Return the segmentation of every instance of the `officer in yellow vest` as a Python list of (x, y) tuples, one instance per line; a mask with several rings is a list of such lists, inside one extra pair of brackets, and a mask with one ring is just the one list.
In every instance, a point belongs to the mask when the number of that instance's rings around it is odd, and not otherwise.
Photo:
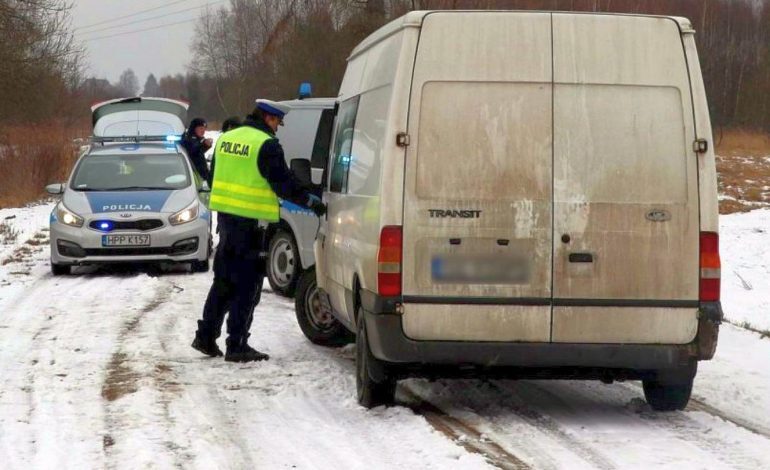
[(259, 258), (264, 242), (266, 223), (279, 221), (279, 197), (297, 204), (307, 206), (320, 217), (325, 213), (325, 206), (302, 186), (287, 166), (282, 148), (274, 134), (290, 109), (286, 106), (269, 100), (259, 99), (253, 112), (247, 117), (242, 126), (221, 135), (216, 145), (216, 162), (210, 199), (210, 208), (219, 212), (218, 219), (220, 238), (214, 261), (214, 280), (208, 295), (192, 347), (204, 354), (214, 357), (223, 355), (216, 342), (220, 334), (225, 314), (228, 313), (225, 361), (244, 362), (266, 360), (269, 356), (252, 348), (247, 342), (254, 309), (259, 302), (266, 264)]

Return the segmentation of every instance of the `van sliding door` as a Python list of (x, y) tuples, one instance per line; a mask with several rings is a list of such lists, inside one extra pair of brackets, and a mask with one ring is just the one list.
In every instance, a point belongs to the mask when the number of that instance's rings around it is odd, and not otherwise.
[(551, 312), (552, 196), (552, 82), (551, 15), (546, 13), (444, 12), (427, 14), (422, 26), (413, 77), (408, 130), (411, 141), (406, 153), (403, 242), (404, 331), (414, 339), (513, 341), (549, 341)]
[(687, 65), (677, 23), (671, 19), (627, 16), (554, 14), (554, 281), (553, 342), (592, 343), (687, 343), (693, 339), (697, 326), (698, 272), (698, 195), (693, 114)]

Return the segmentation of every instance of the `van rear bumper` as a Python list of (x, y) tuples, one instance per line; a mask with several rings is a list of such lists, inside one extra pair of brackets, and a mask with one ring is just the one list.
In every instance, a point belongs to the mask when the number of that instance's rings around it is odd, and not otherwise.
[(701, 308), (702, 314), (699, 323), (698, 336), (690, 344), (679, 345), (603, 344), (480, 342), (450, 341), (416, 341), (409, 338), (403, 332), (401, 316), (395, 313), (375, 313), (364, 309), (367, 333), (372, 354), (377, 358), (387, 362), (401, 364), (450, 365), (456, 366), (545, 368), (568, 367), (610, 368), (644, 370), (677, 368), (686, 366), (696, 360), (710, 359), (716, 346), (719, 324), (721, 320), (721, 307), (717, 302)]

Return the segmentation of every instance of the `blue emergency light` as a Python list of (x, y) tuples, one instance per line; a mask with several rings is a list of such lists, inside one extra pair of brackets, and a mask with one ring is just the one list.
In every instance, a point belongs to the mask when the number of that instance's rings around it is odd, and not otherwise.
[(167, 135), (166, 137), (166, 141), (171, 142), (176, 142), (181, 141), (181, 136), (177, 135)]
[(101, 221), (97, 223), (100, 230), (103, 231), (107, 232), (111, 231), (114, 227), (114, 225), (112, 221)]
[(306, 98), (310, 98), (312, 95), (312, 87), (311, 83), (307, 82), (304, 82), (300, 84), (299, 89), (299, 99), (301, 100)]

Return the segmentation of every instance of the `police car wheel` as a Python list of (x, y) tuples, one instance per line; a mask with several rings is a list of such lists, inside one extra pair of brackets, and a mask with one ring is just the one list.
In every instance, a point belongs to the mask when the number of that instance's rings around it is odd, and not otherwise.
[(191, 271), (195, 273), (199, 273), (208, 272), (210, 268), (210, 264), (208, 259), (204, 260), (206, 261), (193, 261), (191, 264)]
[(293, 297), (296, 291), (300, 275), (300, 259), (298, 249), (296, 243), (292, 234), (280, 228), (271, 238), (269, 246), (267, 264), (267, 274), (268, 280), (274, 292), (280, 295), (288, 297)]
[(298, 323), (304, 335), (315, 344), (332, 347), (338, 347), (350, 343), (352, 338), (351, 333), (334, 317), (320, 297), (316, 282), (315, 268), (311, 268), (303, 273), (300, 277), (295, 298), (295, 309)]
[(71, 266), (69, 265), (65, 265), (53, 263), (51, 263), (51, 271), (54, 276), (65, 275), (67, 275), (71, 273)]
[(388, 405), (394, 402), (397, 382), (394, 377), (389, 375), (386, 364), (374, 357), (369, 347), (366, 327), (362, 311), (359, 306), (357, 335), (356, 339), (356, 383), (357, 399), (359, 404), (367, 408), (371, 408), (382, 405)]

